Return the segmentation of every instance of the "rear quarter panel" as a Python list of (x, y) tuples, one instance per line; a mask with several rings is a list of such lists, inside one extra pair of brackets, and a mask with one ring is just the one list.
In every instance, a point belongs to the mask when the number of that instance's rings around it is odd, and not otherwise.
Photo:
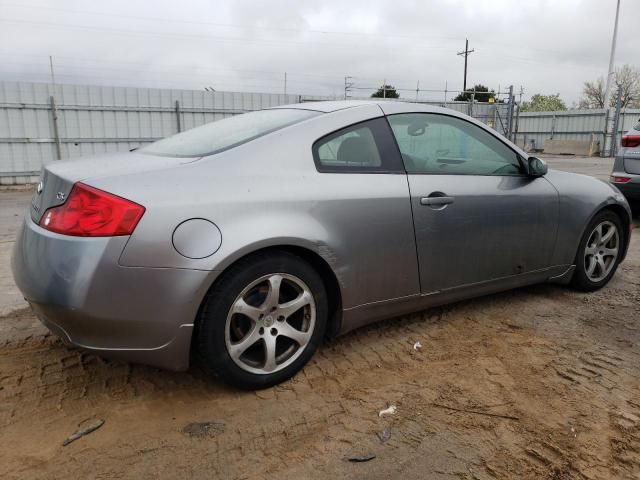
[[(165, 171), (90, 179), (86, 183), (123, 196), (144, 205), (147, 209), (120, 257), (120, 264), (133, 267), (186, 268), (212, 271), (211, 279), (241, 257), (259, 249), (276, 245), (292, 245), (304, 247), (320, 255), (333, 270), (341, 287), (344, 308), (419, 293), (415, 246), (407, 182), (405, 174), (321, 174), (316, 171), (311, 152), (312, 142), (324, 135), (345, 126), (382, 115), (378, 105), (366, 105), (326, 114), (279, 131), (223, 153)], [(216, 224), (222, 233), (222, 245), (216, 253), (204, 259), (189, 259), (175, 252), (171, 241), (173, 232), (178, 224), (189, 218), (205, 218)]]

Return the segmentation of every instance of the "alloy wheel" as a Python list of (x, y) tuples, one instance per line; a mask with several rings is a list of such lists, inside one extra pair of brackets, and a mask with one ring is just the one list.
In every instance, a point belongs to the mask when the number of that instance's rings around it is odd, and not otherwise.
[(584, 264), (586, 274), (590, 281), (596, 283), (605, 279), (615, 266), (617, 259), (620, 246), (620, 238), (617, 226), (610, 221), (603, 221), (596, 226), (590, 235), (587, 241), (584, 254)]
[(260, 277), (248, 285), (235, 299), (228, 313), (225, 328), (225, 341), (227, 349), (234, 363), (244, 370), (256, 374), (272, 374), (285, 368), (297, 359), (311, 340), (316, 320), (316, 304), (310, 289), (301, 279), (293, 275), (282, 273), (275, 273)]

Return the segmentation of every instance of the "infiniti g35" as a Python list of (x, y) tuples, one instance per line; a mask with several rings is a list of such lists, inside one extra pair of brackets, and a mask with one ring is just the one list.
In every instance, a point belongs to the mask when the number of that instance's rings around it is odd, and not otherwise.
[(77, 346), (105, 355), (177, 370), (188, 368), (191, 352), (201, 358), (205, 368), (242, 389), (266, 387), (288, 379), (306, 364), (325, 336), (335, 336), (373, 321), (463, 299), (540, 282), (564, 283), (588, 292), (606, 285), (625, 256), (630, 238), (630, 207), (615, 187), (590, 177), (553, 170), (478, 121), (451, 110), (406, 102), (310, 102), (247, 113), (189, 130), (133, 151), (47, 165), (14, 249), (12, 264), (15, 281), (41, 321), (52, 331)]

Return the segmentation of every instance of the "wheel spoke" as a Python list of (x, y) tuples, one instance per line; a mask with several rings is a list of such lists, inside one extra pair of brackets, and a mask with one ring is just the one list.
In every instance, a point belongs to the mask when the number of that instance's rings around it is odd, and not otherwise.
[(604, 236), (602, 236), (600, 240), (599, 245), (604, 246), (612, 239), (617, 232), (615, 227), (610, 225), (608, 230)]
[(270, 309), (277, 306), (279, 302), (280, 289), (283, 276), (279, 275), (273, 275), (268, 278), (269, 290), (262, 306), (264, 310), (265, 309)]
[(588, 264), (586, 272), (589, 277), (592, 277), (595, 270), (595, 268), (597, 264), (596, 258), (592, 255), (589, 259), (589, 264)]
[(585, 256), (590, 255), (594, 255), (596, 252), (597, 254), (598, 248), (595, 246), (591, 246), (587, 245), (585, 249)]
[(300, 346), (304, 346), (308, 341), (311, 335), (310, 331), (303, 332), (303, 331), (297, 329), (291, 325), (286, 322), (279, 325), (278, 331), (280, 335), (291, 339), (298, 343)]
[(610, 256), (617, 257), (618, 252), (618, 248), (617, 247), (615, 248), (604, 248), (603, 251), (603, 256), (607, 257)]
[(267, 372), (272, 372), (277, 368), (276, 357), (276, 339), (277, 337), (267, 333), (264, 337), (264, 345), (265, 361), (263, 369)]
[(232, 313), (242, 314), (248, 317), (254, 321), (257, 321), (262, 313), (262, 309), (254, 307), (246, 303), (246, 301), (242, 298), (238, 298), (234, 304), (232, 308)]
[(251, 331), (244, 336), (239, 342), (233, 343), (229, 346), (229, 353), (235, 360), (239, 359), (246, 350), (252, 346), (262, 338), (259, 333), (259, 329), (255, 324)]
[(606, 270), (606, 266), (605, 265), (604, 260), (602, 257), (598, 257), (597, 259), (597, 263), (600, 268), (600, 276), (604, 275)]
[(592, 235), (593, 235), (593, 239), (594, 241), (593, 245), (596, 246), (600, 245), (600, 244), (602, 237), (602, 224), (601, 224), (597, 226)]
[(278, 313), (286, 318), (290, 317), (293, 314), (305, 306), (310, 304), (312, 298), (310, 293), (304, 290), (299, 296), (292, 300), (288, 302), (284, 303), (279, 306)]

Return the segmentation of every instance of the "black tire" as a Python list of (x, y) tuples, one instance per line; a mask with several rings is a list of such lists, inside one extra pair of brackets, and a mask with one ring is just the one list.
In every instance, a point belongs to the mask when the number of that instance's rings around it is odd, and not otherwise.
[[(572, 280), (572, 286), (578, 290), (588, 292), (599, 290), (608, 283), (615, 273), (622, 257), (624, 249), (624, 244), (623, 225), (619, 216), (611, 210), (605, 210), (595, 215), (587, 227), (580, 242), (576, 256), (575, 261), (576, 268)], [(619, 242), (618, 251), (613, 266), (607, 275), (599, 281), (594, 281), (587, 275), (587, 268), (585, 260), (585, 252), (588, 240), (596, 227), (600, 224), (606, 221), (610, 222), (615, 225), (618, 231)]]
[[(239, 388), (248, 390), (266, 388), (285, 381), (301, 370), (315, 352), (324, 337), (328, 315), (327, 296), (324, 284), (318, 273), (303, 259), (293, 254), (283, 251), (268, 251), (249, 256), (233, 266), (218, 279), (205, 298), (196, 326), (196, 351), (205, 367), (225, 382)], [(279, 273), (291, 275), (303, 281), (309, 289), (315, 303), (315, 323), (307, 344), (293, 361), (285, 367), (272, 373), (252, 373), (240, 367), (230, 355), (226, 341), (226, 331), (227, 317), (232, 307), (242, 292), (254, 282), (262, 277)], [(260, 345), (266, 346), (266, 342)]]

